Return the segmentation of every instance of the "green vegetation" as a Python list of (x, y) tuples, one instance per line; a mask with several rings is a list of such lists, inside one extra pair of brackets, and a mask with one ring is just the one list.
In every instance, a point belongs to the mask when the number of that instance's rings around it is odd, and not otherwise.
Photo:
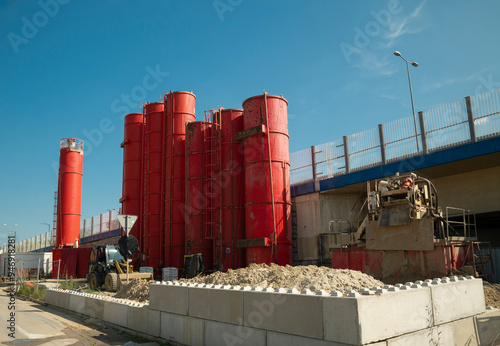
[(66, 276), (66, 279), (62, 281), (59, 282), (59, 287), (65, 289), (69, 289), (67, 290), (73, 289), (78, 287), (78, 283), (77, 283), (72, 279), (74, 278), (69, 278), (69, 280)]
[(31, 298), (44, 301), (45, 299), (45, 288), (41, 287), (40, 286), (37, 290), (36, 286), (32, 287), (27, 286), (24, 284), (19, 287), (19, 288), (17, 292), (17, 295), (22, 296), (27, 296)]

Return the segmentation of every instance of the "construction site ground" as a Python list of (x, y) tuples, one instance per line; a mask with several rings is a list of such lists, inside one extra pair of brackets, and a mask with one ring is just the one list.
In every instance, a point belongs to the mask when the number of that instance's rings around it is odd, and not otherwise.
[[(145, 345), (152, 346), (158, 344), (137, 336), (129, 334), (111, 327), (99, 320), (58, 308), (37, 303), (18, 296), (16, 300), (16, 323), (15, 338), (9, 337), (7, 329), (0, 334), (0, 345), (13, 345), (26, 342), (33, 346), (66, 345)], [(0, 306), (8, 307), (9, 297), (5, 289), (0, 289)], [(8, 321), (11, 312), (7, 309), (0, 309), (0, 318), (4, 321)]]

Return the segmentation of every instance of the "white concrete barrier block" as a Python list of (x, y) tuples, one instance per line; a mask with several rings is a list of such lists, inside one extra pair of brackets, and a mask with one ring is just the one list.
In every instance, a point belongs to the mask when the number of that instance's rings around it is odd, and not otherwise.
[(205, 321), (200, 319), (164, 312), (160, 312), (160, 337), (167, 340), (171, 340), (182, 345), (191, 345), (195, 346), (200, 345), (200, 346), (204, 345), (204, 325)]
[[(267, 341), (266, 346), (284, 346), (282, 345), (291, 346), (348, 346), (344, 344), (332, 343), (328, 341), (310, 338), (287, 334), (276, 332), (267, 331)], [(253, 344), (256, 345), (263, 345), (261, 344)], [(375, 345), (369, 345), (372, 346), (377, 346)]]
[(350, 298), (328, 298), (323, 300), (323, 305), (325, 340), (355, 345), (376, 342), (403, 334), (417, 331), (426, 328), (431, 327), (433, 323), (431, 294), (429, 288), (417, 289), (402, 290), (385, 294), (372, 296), (362, 296)]
[(85, 314), (87, 315), (86, 311), (86, 301), (91, 298), (88, 298), (83, 296), (77, 295), (70, 295), (69, 300), (69, 310), (71, 310), (78, 313)]
[(330, 294), (330, 296), (335, 297), (342, 297), (345, 295), (342, 292), (334, 290), (335, 291), (331, 291)]
[(320, 339), (323, 339), (323, 328), (322, 303), (323, 297), (312, 295), (302, 295), (296, 290), (298, 294), (265, 293), (261, 292), (244, 292), (244, 325), (258, 329), (263, 329)]
[(264, 330), (255, 329), (245, 326), (239, 326), (220, 322), (210, 321), (205, 321), (205, 345), (246, 345), (250, 346), (259, 345), (266, 345), (266, 331)]
[(189, 288), (189, 300), (188, 315), (194, 317), (234, 324), (241, 324), (243, 320), (243, 291), (239, 291), (226, 289), (215, 289)]
[(473, 317), (468, 318), (462, 319), (452, 322), (451, 321), (451, 325), (453, 329), (454, 345), (465, 345), (472, 346), (481, 345), (478, 334), (476, 329), (475, 318)]
[(485, 311), (485, 304), (483, 286), (481, 279), (471, 279), (435, 285), (430, 286), (432, 294), (434, 321), (435, 325), (442, 324), (481, 313)]
[(453, 330), (452, 326), (450, 324), (446, 324), (438, 327), (429, 328), (416, 332), (407, 334), (387, 340), (387, 346), (402, 346), (425, 345), (447, 346), (452, 345), (459, 345), (454, 343)]
[(188, 304), (189, 300), (188, 291), (191, 288), (175, 285), (150, 285), (150, 295), (149, 293), (150, 308), (156, 310), (174, 313), (184, 315), (188, 315)]
[(315, 290), (315, 295), (321, 296), (325, 296), (325, 297), (330, 295), (327, 291), (323, 290), (317, 290), (316, 292)]
[(486, 312), (476, 316), (474, 318), (479, 338), (479, 345), (491, 345), (495, 339), (498, 341), (498, 335), (500, 332), (500, 309), (495, 309), (493, 310), (487, 310)]
[(127, 327), (128, 312), (129, 306), (117, 302), (111, 301), (103, 302), (103, 320), (110, 323), (123, 327)]
[(146, 334), (156, 337), (160, 337), (160, 311), (156, 310), (152, 310), (146, 307), (131, 306), (128, 308), (127, 319), (127, 328)]
[(47, 304), (56, 306), (65, 309), (69, 309), (69, 303), (71, 295), (65, 291), (63, 290), (58, 291), (52, 290), (47, 290), (45, 296), (45, 301)]

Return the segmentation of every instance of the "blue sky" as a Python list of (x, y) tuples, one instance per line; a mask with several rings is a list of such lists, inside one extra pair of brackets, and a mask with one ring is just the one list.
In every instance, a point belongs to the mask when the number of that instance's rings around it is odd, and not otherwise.
[(0, 141), (0, 246), (6, 239), (6, 225), (18, 224), (18, 239), (24, 239), (45, 232), (48, 227), (41, 222), (52, 222), (53, 198), (57, 183), (58, 142), (64, 137), (83, 138), (87, 146), (84, 164), (82, 218), (87, 218), (120, 206), (122, 170), (123, 115), (140, 110), (139, 103), (157, 101), (169, 90), (191, 90), (197, 95), (196, 116), (201, 121), (204, 109), (240, 107), (246, 98), (262, 93), (281, 94), (289, 101), (290, 151), (297, 151), (411, 115), (411, 109), (405, 63), (392, 54), (397, 49), (408, 59), (417, 61), (421, 66), (411, 69), (416, 111), (500, 87), (500, 71), (498, 38), (500, 5), (498, 1), (311, 1), (230, 0), (154, 1), (0, 0), (0, 111), (2, 123)]

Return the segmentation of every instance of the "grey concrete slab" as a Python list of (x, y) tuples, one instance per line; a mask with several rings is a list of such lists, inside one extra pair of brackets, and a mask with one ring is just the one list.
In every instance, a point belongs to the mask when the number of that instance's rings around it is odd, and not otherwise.
[(183, 286), (179, 286), (155, 284), (150, 284), (150, 309), (173, 313), (184, 315), (188, 315), (188, 301), (189, 297), (188, 292), (188, 287)]
[(65, 309), (69, 309), (69, 306), (70, 294), (66, 292), (60, 291), (51, 290), (47, 290), (45, 295), (45, 299), (46, 303)]
[(195, 346), (200, 345), (200, 346), (204, 345), (204, 325), (205, 321), (201, 319), (164, 312), (160, 312), (160, 337), (184, 345), (191, 345)]
[(224, 289), (216, 289), (191, 287), (189, 290), (189, 316), (222, 322), (243, 325), (243, 291)]
[(485, 311), (485, 304), (483, 286), (481, 279), (468, 279), (460, 281), (447, 283), (441, 283), (434, 285), (429, 285), (432, 292), (433, 310), (436, 325), (442, 324), (481, 313)]
[(150, 309), (146, 306), (141, 307), (133, 306), (128, 306), (127, 321), (127, 328), (146, 334), (148, 334), (156, 337), (160, 337), (160, 311)]
[[(314, 339), (312, 338), (302, 337), (295, 335), (281, 333), (268, 331), (267, 334), (267, 341), (266, 346), (284, 346), (282, 345), (291, 346), (305, 346), (303, 345), (312, 346), (349, 346), (348, 344), (332, 342), (323, 340)], [(385, 346), (385, 342), (383, 345)]]
[(94, 298), (90, 297), (86, 297), (85, 304), (85, 310), (83, 313), (89, 316), (94, 318), (103, 319), (104, 313), (104, 307), (105, 305), (103, 300), (101, 299)]
[(85, 310), (86, 310), (86, 301), (90, 299), (82, 295), (72, 294), (70, 294), (69, 303), (69, 308), (67, 309), (83, 314), (88, 315)]
[(387, 346), (402, 346), (425, 345), (447, 346), (451, 345), (455, 345), (453, 337), (453, 329), (451, 324), (446, 324), (441, 326), (429, 328), (416, 332), (407, 334), (387, 340)]
[(414, 332), (432, 326), (433, 322), (431, 297), (429, 288), (420, 288), (401, 291), (384, 293), (379, 295), (363, 296), (350, 298), (338, 297), (326, 297), (323, 301), (325, 340), (357, 345), (385, 340), (402, 334)]
[(110, 301), (103, 301), (103, 320), (109, 323), (112, 323), (122, 327), (127, 327), (128, 310), (129, 306), (118, 302)]
[(266, 345), (266, 331), (243, 326), (237, 326), (233, 324), (211, 321), (205, 321), (205, 345), (246, 345), (250, 346), (261, 345)]
[(493, 310), (488, 310), (484, 313), (478, 315), (474, 317), (479, 337), (480, 345), (491, 345), (494, 339), (500, 340), (500, 309), (495, 309)]
[(314, 295), (288, 294), (265, 292), (258, 292), (244, 291), (244, 325), (257, 328), (320, 339), (323, 339), (323, 331), (322, 298)]
[(468, 318), (462, 319), (452, 322), (451, 323), (453, 329), (454, 341), (454, 345), (464, 345), (473, 346), (480, 345), (478, 333), (476, 327), (476, 322), (473, 316)]

